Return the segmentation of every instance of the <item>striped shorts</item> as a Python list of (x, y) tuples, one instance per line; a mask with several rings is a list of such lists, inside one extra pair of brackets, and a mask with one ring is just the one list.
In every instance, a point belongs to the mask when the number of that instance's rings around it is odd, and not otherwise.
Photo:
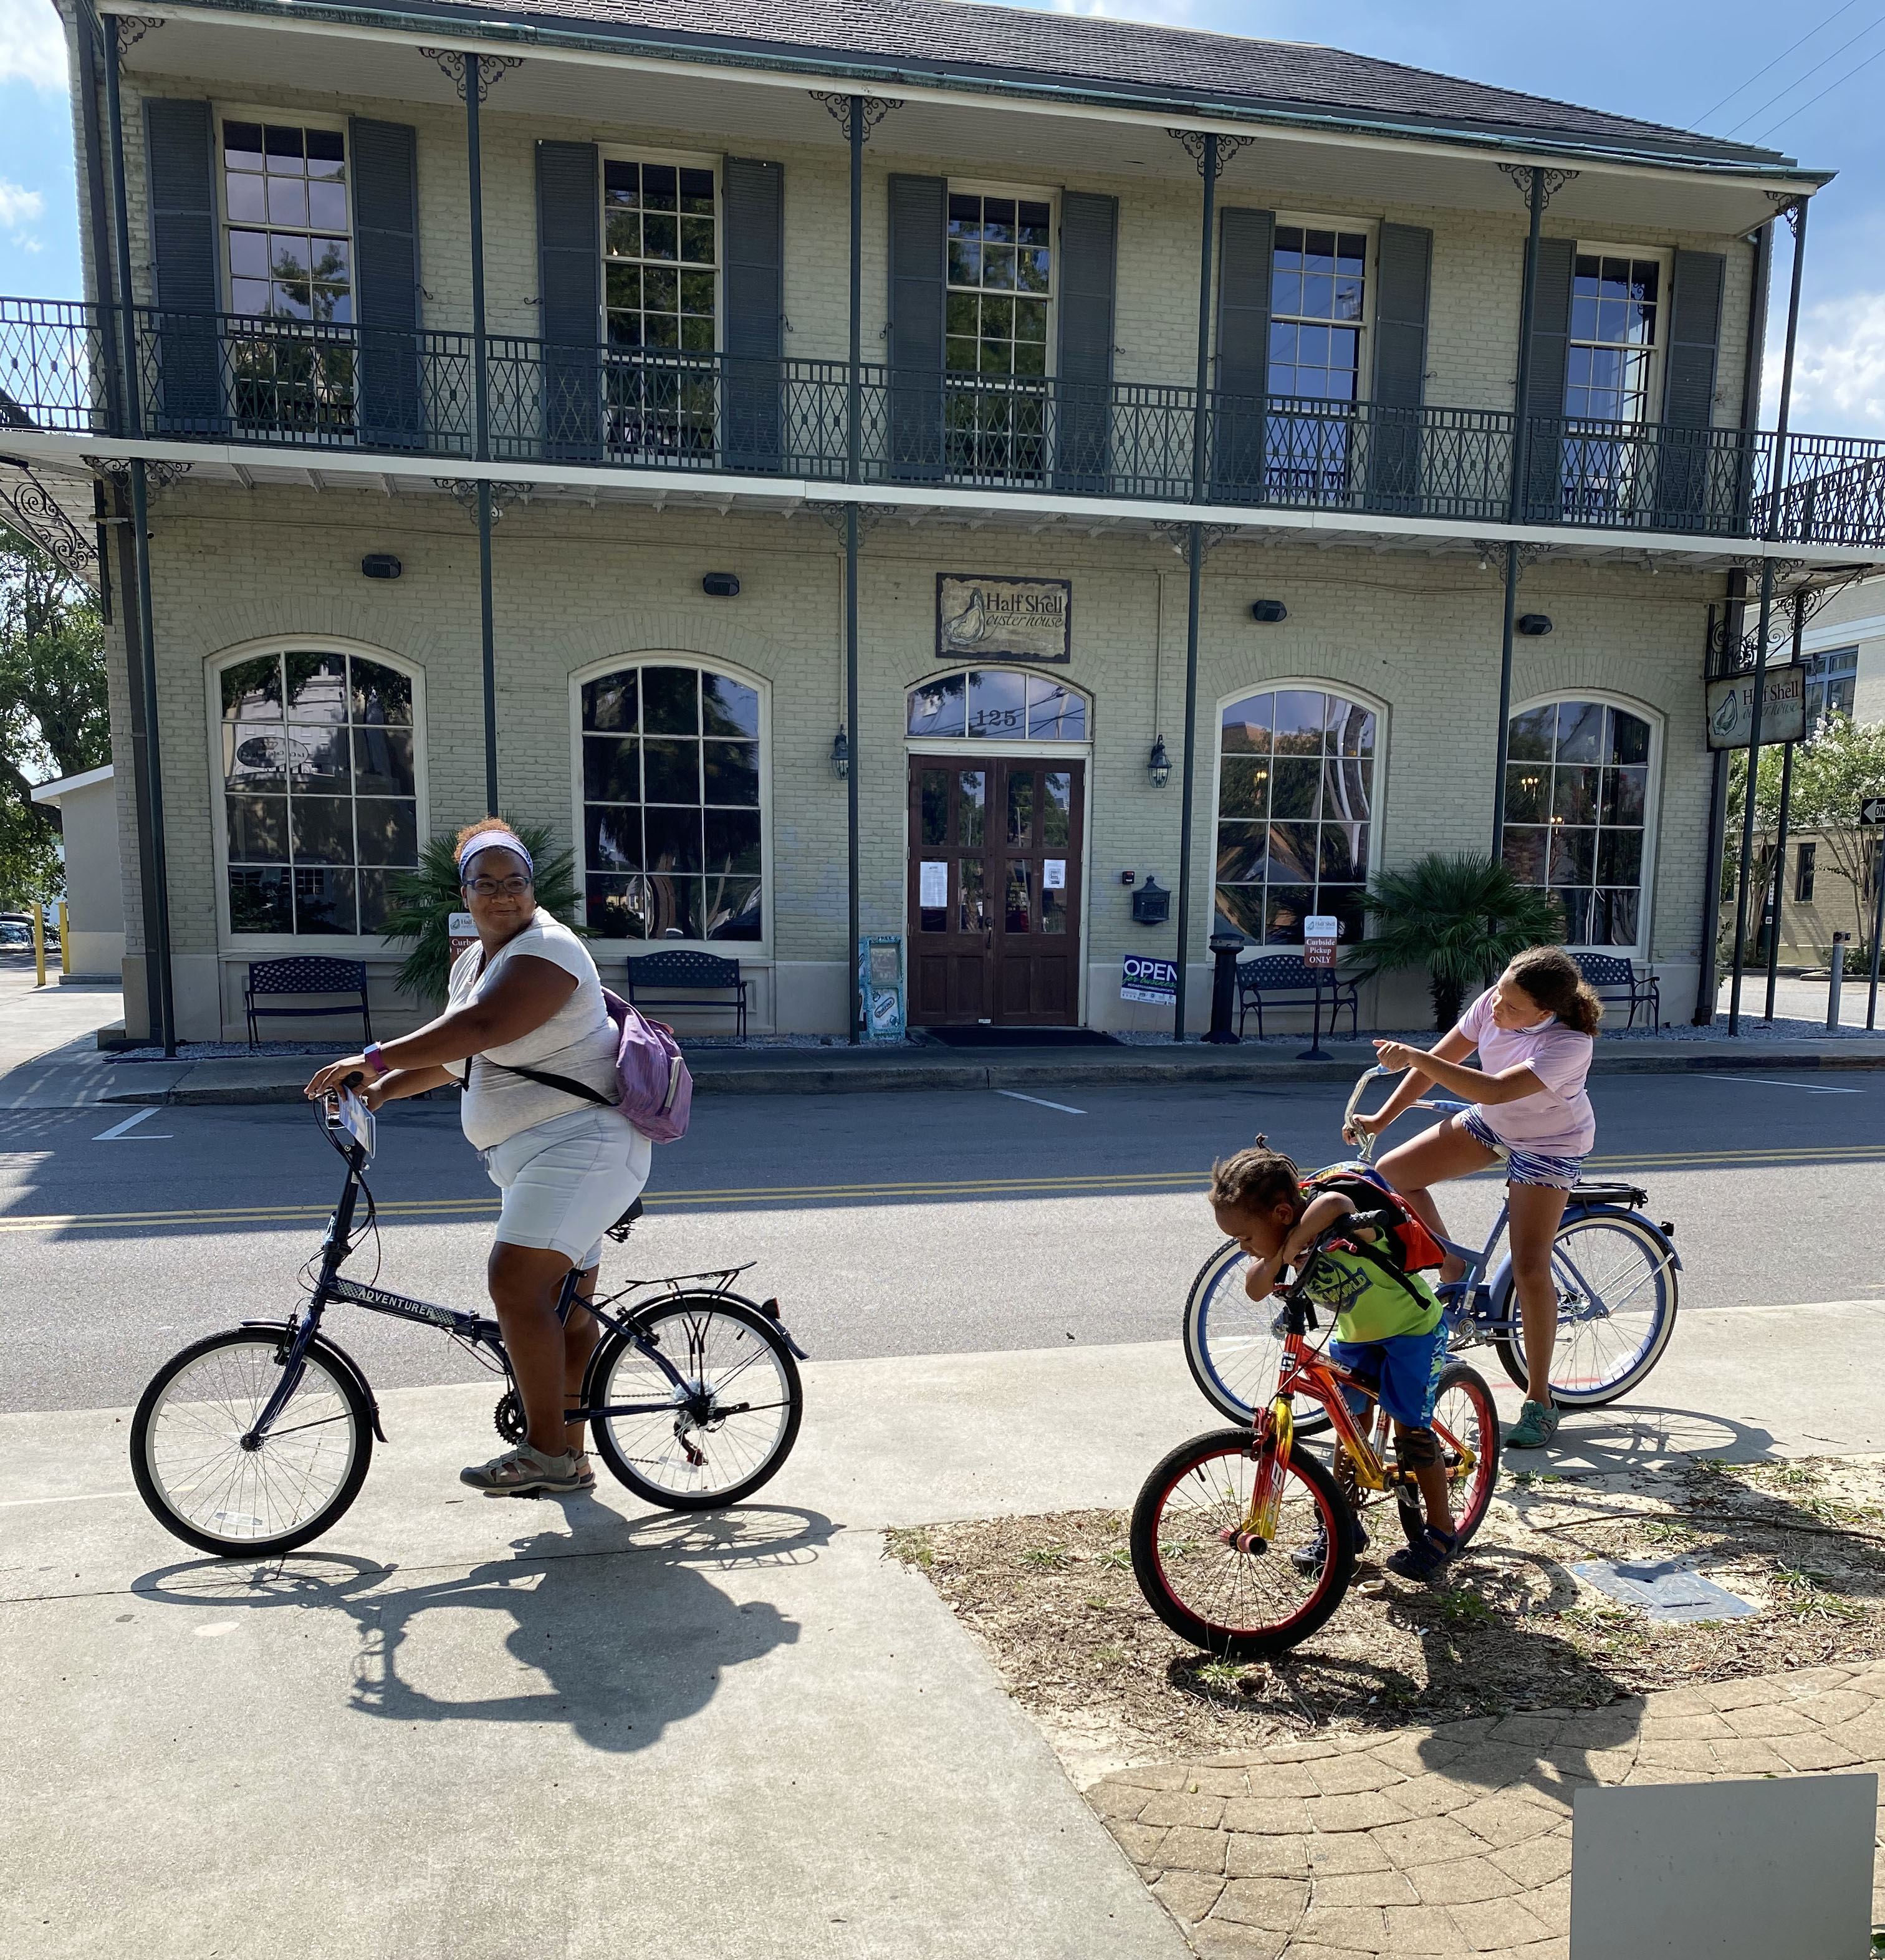
[(1455, 1118), (1462, 1131), (1502, 1159), (1506, 1166), (1508, 1183), (1571, 1189), (1579, 1181), (1584, 1157), (1564, 1157), (1534, 1152), (1505, 1142), (1493, 1132), (1476, 1106)]

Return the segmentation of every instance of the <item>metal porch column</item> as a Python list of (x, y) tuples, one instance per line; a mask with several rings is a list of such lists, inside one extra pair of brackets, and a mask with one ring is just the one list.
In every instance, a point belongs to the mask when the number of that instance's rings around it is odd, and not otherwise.
[[(482, 59), (475, 52), (463, 56), (468, 160), (472, 309), (475, 460), (482, 463), (490, 460), (488, 384), (479, 99), (482, 82)], [(496, 816), (499, 808), (494, 607), (491, 553), (492, 504), (490, 481), (481, 475), (477, 486), (485, 743), (486, 815)]]
[[(860, 528), (858, 505), (853, 501), (846, 506), (844, 530), (846, 714), (849, 729), (850, 765), (847, 778), (848, 937), (845, 951), (850, 1043), (857, 1045), (862, 1036), (863, 998), (857, 973), (861, 874), (860, 778), (863, 744), (860, 717), (858, 599)], [(866, 137), (866, 103), (863, 97), (853, 94), (848, 101), (850, 253), (849, 305), (849, 361), (847, 400), (847, 481), (854, 486), (861, 482), (861, 356), (863, 155)]]
[[(1177, 899), (1177, 948), (1174, 1039), (1181, 1044), (1186, 1034), (1196, 765), (1197, 691), (1202, 568), (1205, 549), (1203, 526), (1195, 520), (1187, 527), (1187, 616), (1180, 851)], [(1205, 501), (1208, 438), (1207, 409), (1216, 182), (1219, 170), (1219, 138), (1214, 132), (1204, 136), (1199, 165), (1203, 183), (1194, 424), (1191, 499), (1194, 504)]]
[[(1776, 1001), (1779, 949), (1785, 902), (1785, 858), (1792, 779), (1796, 744), (1790, 741), (1784, 745), (1782, 775), (1772, 875), (1773, 924), (1769, 936), (1764, 1020), (1771, 1023), (1774, 1017)], [(1793, 603), (1794, 619), (1791, 657), (1796, 666), (1801, 660), (1805, 615), (1805, 595), (1797, 592)]]

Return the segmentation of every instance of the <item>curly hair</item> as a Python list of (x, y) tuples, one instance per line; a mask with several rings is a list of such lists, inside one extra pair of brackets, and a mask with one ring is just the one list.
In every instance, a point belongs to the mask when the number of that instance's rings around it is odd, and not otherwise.
[(1259, 1133), (1253, 1145), (1213, 1163), (1209, 1196), (1213, 1206), (1234, 1211), (1264, 1211), (1287, 1202), (1299, 1218), (1305, 1207), (1299, 1167), (1289, 1157), (1268, 1147), (1267, 1136)]
[(1557, 946), (1540, 946), (1521, 953), (1506, 968), (1505, 977), (1540, 1007), (1578, 1032), (1593, 1037), (1598, 1032), (1604, 1012), (1602, 1004), (1569, 954)]
[(461, 828), (454, 838), (453, 848), (455, 860), (462, 855), (468, 841), (488, 835), (492, 848), (502, 848), (508, 843), (516, 845), (528, 864), (528, 854), (515, 831), (502, 818), (488, 816), (475, 821)]

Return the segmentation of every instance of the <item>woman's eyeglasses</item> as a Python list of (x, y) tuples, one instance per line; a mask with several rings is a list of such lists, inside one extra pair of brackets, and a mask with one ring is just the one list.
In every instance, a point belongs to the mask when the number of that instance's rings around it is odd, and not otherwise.
[(531, 889), (532, 880), (526, 876), (513, 874), (500, 880), (482, 876), (469, 881), (467, 889), (480, 899), (489, 899), (499, 895), (513, 898), (520, 896)]

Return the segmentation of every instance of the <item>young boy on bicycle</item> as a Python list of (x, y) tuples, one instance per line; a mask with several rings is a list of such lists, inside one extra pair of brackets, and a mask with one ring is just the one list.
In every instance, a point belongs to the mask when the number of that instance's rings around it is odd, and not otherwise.
[[(1388, 1558), (1388, 1568), (1403, 1577), (1431, 1580), (1457, 1551), (1445, 1466), (1431, 1423), (1447, 1345), (1442, 1306), (1419, 1273), (1406, 1270), (1387, 1231), (1359, 1227), (1353, 1236), (1359, 1251), (1330, 1245), (1315, 1254), (1308, 1281), (1309, 1297), (1337, 1311), (1336, 1329), (1327, 1354), (1370, 1387), (1394, 1424), (1397, 1464), (1414, 1474), (1423, 1501), (1426, 1526), (1422, 1538)], [(1257, 1137), (1255, 1146), (1214, 1164), (1210, 1196), (1219, 1228), (1255, 1261), (1245, 1280), (1246, 1290), (1259, 1302), (1283, 1290), (1282, 1275), (1300, 1260), (1320, 1234), (1362, 1208), (1342, 1191), (1306, 1184), (1295, 1163)], [(1312, 1545), (1293, 1555), (1312, 1570), (1326, 1549)], [(1394, 1209), (1396, 1202), (1384, 1189), (1378, 1209)], [(1368, 1543), (1357, 1518), (1358, 1549)]]

